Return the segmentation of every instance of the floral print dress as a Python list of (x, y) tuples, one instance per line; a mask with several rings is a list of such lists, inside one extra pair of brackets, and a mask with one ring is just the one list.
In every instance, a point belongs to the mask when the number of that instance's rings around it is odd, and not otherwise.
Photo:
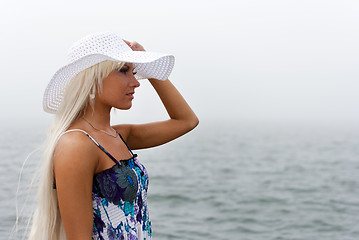
[(114, 166), (94, 175), (92, 195), (93, 215), (94, 220), (93, 225), (93, 231), (92, 240), (150, 240), (152, 235), (151, 223), (147, 206), (148, 174), (145, 168), (137, 159), (137, 155), (133, 153), (120, 134), (118, 134), (126, 145), (132, 155), (131, 159), (118, 161), (109, 153), (94, 139), (90, 135), (81, 129), (91, 140), (115, 162)]

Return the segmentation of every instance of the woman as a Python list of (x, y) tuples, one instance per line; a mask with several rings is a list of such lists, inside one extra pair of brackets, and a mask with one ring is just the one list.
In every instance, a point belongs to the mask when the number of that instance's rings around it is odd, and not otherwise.
[[(96, 239), (151, 239), (151, 228), (147, 205), (148, 176), (146, 170), (131, 150), (148, 148), (160, 145), (175, 139), (193, 129), (198, 123), (197, 117), (180, 94), (167, 78), (171, 72), (174, 64), (174, 57), (170, 55), (146, 52), (140, 44), (127, 42), (114, 33), (99, 33), (88, 36), (74, 44), (70, 50), (70, 63), (56, 73), (46, 89), (44, 97), (44, 109), (48, 112), (57, 113), (46, 143), (38, 193), (38, 203), (31, 228), (30, 239), (37, 240), (50, 240), (65, 239), (69, 240)], [(112, 108), (124, 110), (130, 109), (136, 88), (140, 86), (138, 79), (148, 79), (160, 97), (170, 117), (169, 120), (145, 124), (135, 124), (110, 125), (110, 113)]]

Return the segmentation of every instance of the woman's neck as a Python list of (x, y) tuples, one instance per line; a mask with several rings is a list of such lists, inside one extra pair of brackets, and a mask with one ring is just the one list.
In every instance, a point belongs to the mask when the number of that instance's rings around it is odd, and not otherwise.
[(99, 107), (94, 106), (94, 108), (90, 107), (92, 106), (88, 106), (86, 110), (84, 115), (82, 117), (96, 128), (104, 130), (109, 129), (111, 128), (110, 121), (110, 113), (111, 109), (97, 108)]

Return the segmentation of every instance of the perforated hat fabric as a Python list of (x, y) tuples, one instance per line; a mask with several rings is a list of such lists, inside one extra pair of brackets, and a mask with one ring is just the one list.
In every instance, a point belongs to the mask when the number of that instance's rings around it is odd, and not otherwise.
[(44, 93), (43, 104), (44, 111), (55, 114), (62, 101), (65, 89), (70, 80), (80, 72), (94, 65), (103, 61), (108, 60), (119, 62), (126, 62), (134, 64), (134, 71), (137, 72), (135, 76), (137, 80), (144, 79), (153, 78), (161, 80), (166, 80), (172, 71), (174, 65), (175, 59), (173, 55), (155, 52), (133, 51), (122, 39), (119, 35), (111, 32), (103, 32), (90, 35), (74, 43), (71, 47), (68, 54), (68, 64), (58, 70), (51, 79)]

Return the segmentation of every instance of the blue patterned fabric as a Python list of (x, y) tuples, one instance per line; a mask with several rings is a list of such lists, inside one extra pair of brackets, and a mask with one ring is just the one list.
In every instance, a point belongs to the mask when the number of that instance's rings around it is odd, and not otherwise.
[(151, 223), (149, 216), (147, 204), (148, 174), (143, 165), (137, 160), (137, 155), (130, 159), (122, 161), (114, 166), (99, 173), (94, 176), (93, 192), (92, 196), (93, 204), (93, 210), (94, 222), (92, 239), (97, 240), (115, 240), (119, 239), (128, 240), (140, 240), (151, 239)]

